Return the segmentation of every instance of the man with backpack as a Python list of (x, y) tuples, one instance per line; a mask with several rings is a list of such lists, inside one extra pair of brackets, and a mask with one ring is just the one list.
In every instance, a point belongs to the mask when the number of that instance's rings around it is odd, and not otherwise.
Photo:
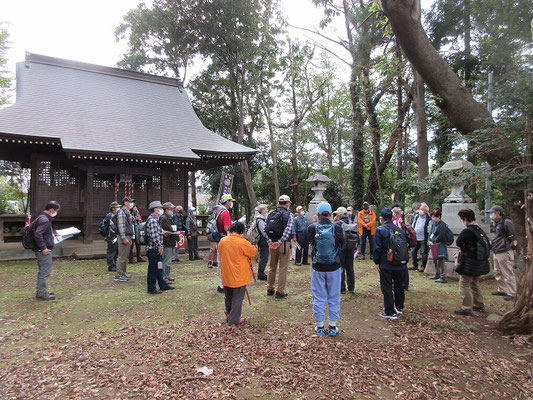
[(118, 237), (117, 241), (118, 245), (118, 254), (116, 266), (116, 274), (114, 280), (120, 282), (126, 282), (132, 277), (126, 274), (126, 270), (129, 256), (132, 244), (135, 239), (135, 232), (134, 225), (131, 213), (131, 210), (134, 206), (134, 199), (127, 196), (123, 198), (122, 203), (123, 205), (117, 213), (117, 229)]
[(259, 248), (258, 269), (258, 279), (266, 281), (267, 277), (265, 270), (269, 255), (269, 247), (267, 242), (265, 229), (268, 212), (268, 206), (265, 204), (261, 204), (256, 207), (256, 214), (254, 220), (247, 233), (248, 240)]
[(118, 256), (117, 221), (116, 217), (117, 213), (120, 208), (120, 204), (114, 201), (110, 205), (110, 211), (103, 220), (100, 224), (99, 228), (100, 232), (105, 238), (107, 244), (106, 257), (108, 267), (108, 271), (116, 272), (116, 264)]
[[(171, 286), (163, 278), (163, 268), (162, 264), (163, 246), (163, 234), (160, 222), (160, 218), (163, 214), (163, 206), (160, 201), (152, 201), (148, 207), (151, 213), (147, 220), (145, 225), (146, 251), (148, 259), (147, 284), (147, 292), (150, 294), (160, 294), (164, 291), (175, 289)], [(158, 290), (156, 286), (156, 281), (160, 285)]]
[(295, 257), (295, 265), (298, 266), (305, 265), (309, 265), (308, 260), (309, 244), (308, 235), (307, 237), (308, 223), (305, 217), (305, 212), (303, 206), (298, 206), (296, 209), (296, 217), (294, 218), (293, 231), (293, 238), (297, 245)]
[(340, 263), (342, 267), (341, 288), (341, 294), (346, 293), (346, 285), (348, 288), (348, 292), (355, 295), (355, 280), (353, 264), (354, 258), (354, 254), (358, 247), (360, 242), (360, 238), (357, 224), (352, 223), (349, 218), (349, 214), (346, 208), (342, 207), (338, 207), (338, 209), (334, 212), (335, 216), (334, 221), (336, 225), (340, 226), (343, 232), (343, 241), (342, 250), (339, 254), (340, 258)]
[(338, 254), (342, 250), (343, 236), (343, 231), (340, 225), (332, 223), (330, 219), (332, 211), (331, 205), (325, 201), (317, 205), (317, 212), (318, 222), (312, 225), (308, 228), (308, 232), (312, 249), (313, 258), (311, 280), (311, 288), (313, 299), (313, 314), (316, 322), (315, 331), (318, 335), (322, 336), (326, 334), (324, 322), (325, 312), (325, 305), (328, 304), (328, 311), (329, 327), (327, 333), (330, 336), (336, 336), (338, 332), (337, 322), (339, 319), (341, 299), (340, 298), (342, 271), (341, 265), (338, 261)]
[(475, 214), (473, 210), (469, 209), (463, 209), (458, 212), (458, 215), (465, 227), (458, 237), (456, 243), (460, 250), (457, 254), (456, 268), (455, 271), (460, 275), (459, 284), (462, 301), (461, 309), (455, 310), (455, 314), (467, 316), (473, 316), (473, 311), (484, 313), (485, 311), (484, 301), (480, 285), (480, 277), (490, 272), (489, 256), (491, 247), (489, 239), (475, 220)]
[(494, 275), (498, 285), (498, 290), (491, 294), (498, 296), (503, 296), (504, 300), (515, 300), (517, 285), (514, 270), (514, 259), (517, 248), (517, 243), (514, 226), (512, 220), (507, 217), (504, 213), (504, 209), (500, 206), (495, 205), (489, 211), (491, 220), (493, 223), (494, 230), (492, 250), (494, 254), (493, 258), (494, 262)]
[[(268, 214), (266, 223), (265, 230), (270, 251), (270, 267), (267, 284), (267, 295), (271, 296), (275, 294), (275, 298), (284, 298), (288, 295), (285, 291), (289, 259), (291, 248), (292, 229), (294, 221), (292, 214), (288, 209), (291, 203), (290, 197), (286, 195), (281, 195), (278, 200), (278, 204), (277, 208)], [(274, 290), (276, 282), (276, 274), (279, 269), (277, 290)]]
[(46, 283), (51, 274), (52, 266), (52, 252), (55, 242), (56, 231), (53, 228), (53, 220), (57, 215), (61, 205), (56, 201), (49, 201), (46, 205), (44, 210), (28, 228), (28, 234), (32, 243), (33, 250), (36, 256), (39, 270), (38, 269), (37, 289), (36, 298), (40, 300), (55, 300), (55, 295), (51, 292), (47, 292), (46, 287)]
[(407, 240), (405, 234), (402, 229), (394, 225), (392, 221), (393, 214), (390, 208), (385, 208), (381, 210), (379, 219), (381, 224), (376, 230), (375, 237), (375, 244), (373, 256), (374, 263), (376, 264), (379, 272), (381, 290), (384, 297), (384, 310), (379, 313), (381, 317), (393, 320), (397, 320), (397, 315), (403, 313), (405, 297), (404, 287), (405, 277), (409, 255)]

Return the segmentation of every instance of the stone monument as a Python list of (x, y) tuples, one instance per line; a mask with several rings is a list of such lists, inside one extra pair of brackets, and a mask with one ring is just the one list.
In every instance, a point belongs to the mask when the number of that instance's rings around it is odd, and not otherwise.
[[(464, 186), (468, 183), (464, 181), (456, 181), (450, 194), (446, 197), (442, 206), (442, 220), (449, 226), (454, 235), (455, 240), (464, 228), (457, 214), (462, 209), (468, 208), (473, 210), (476, 217), (476, 221), (486, 233), (490, 232), (490, 228), (481, 218), (481, 214), (477, 203), (472, 203), (472, 199), (464, 192)], [(452, 160), (445, 163), (440, 169), (442, 171), (450, 171), (457, 175), (466, 170), (474, 168), (473, 164), (466, 160), (462, 159), (464, 153), (458, 149), (451, 153)], [(453, 256), (458, 250), (454, 239), (454, 243), (448, 247), (448, 252), (449, 260), (446, 262), (447, 274), (448, 279), (458, 279), (459, 275), (454, 271), (455, 267), (455, 260)], [(433, 275), (436, 271), (431, 252), (428, 248), (430, 258), (424, 273)]]
[(307, 179), (307, 182), (315, 184), (311, 189), (315, 194), (314, 197), (309, 204), (308, 211), (306, 214), (306, 218), (309, 224), (316, 222), (316, 218), (317, 208), (318, 204), (322, 202), (327, 201), (323, 196), (324, 191), (326, 190), (327, 184), (331, 179), (324, 175), (319, 171)]

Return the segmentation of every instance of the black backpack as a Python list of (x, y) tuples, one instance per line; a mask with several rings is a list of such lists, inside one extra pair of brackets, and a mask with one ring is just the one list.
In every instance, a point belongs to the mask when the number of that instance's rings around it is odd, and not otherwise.
[(391, 265), (396, 266), (406, 266), (409, 260), (409, 248), (408, 244), (406, 240), (401, 234), (401, 229), (397, 228), (393, 229), (388, 227), (386, 227), (389, 231), (389, 247), (387, 255), (387, 260)]
[(40, 216), (38, 216), (23, 233), (22, 240), (22, 244), (24, 249), (28, 249), (33, 250), (36, 246), (34, 234), (35, 228), (36, 223)]
[(484, 261), (489, 259), (492, 246), (489, 239), (483, 230), (479, 227), (479, 229), (473, 228), (472, 231), (475, 235), (477, 239), (476, 242), (476, 260), (480, 261)]
[(104, 237), (106, 237), (108, 235), (109, 231), (109, 225), (107, 219), (107, 217), (103, 217), (105, 218), (99, 223), (99, 233)]
[(146, 226), (147, 220), (136, 226), (135, 240), (136, 239), (137, 244), (142, 245), (146, 245), (148, 244), (148, 240), (146, 232)]
[(276, 241), (280, 240), (287, 225), (288, 218), (284, 218), (284, 215), (289, 214), (288, 210), (283, 211), (278, 208), (278, 209), (272, 211), (268, 214), (265, 227), (265, 231), (267, 235), (272, 241)]

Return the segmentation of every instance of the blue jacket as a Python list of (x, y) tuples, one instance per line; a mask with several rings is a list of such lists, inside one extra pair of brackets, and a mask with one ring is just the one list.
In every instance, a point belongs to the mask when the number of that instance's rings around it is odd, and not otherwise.
[(296, 233), (302, 231), (306, 232), (308, 228), (308, 224), (306, 218), (300, 215), (298, 215), (298, 216), (294, 218), (294, 220), (292, 232), (293, 235), (296, 235)]
[(403, 266), (399, 266), (391, 265), (387, 260), (387, 255), (389, 247), (389, 243), (390, 231), (388, 228), (400, 231), (400, 233), (407, 241), (404, 231), (393, 224), (391, 220), (388, 220), (382, 225), (377, 228), (375, 233), (374, 240), (374, 246), (373, 259), (375, 263), (379, 265), (380, 269), (389, 270), (403, 270), (407, 267)]

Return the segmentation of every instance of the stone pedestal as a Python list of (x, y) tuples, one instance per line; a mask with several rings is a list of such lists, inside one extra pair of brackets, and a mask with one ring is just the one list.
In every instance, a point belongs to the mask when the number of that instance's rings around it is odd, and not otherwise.
[(305, 216), (309, 224), (317, 222), (317, 205), (327, 200), (323, 196), (324, 191), (326, 190), (327, 184), (331, 179), (317, 171), (317, 173), (310, 177), (307, 182), (315, 184), (311, 189), (315, 194), (308, 207), (308, 211)]
[[(454, 243), (450, 246), (448, 246), (448, 253), (449, 259), (446, 263), (447, 275), (447, 279), (459, 280), (459, 275), (454, 271), (455, 267), (455, 261), (454, 254), (459, 250), (455, 243), (455, 240), (463, 229), (465, 228), (457, 214), (462, 209), (468, 208), (474, 211), (476, 218), (476, 222), (478, 223), (485, 233), (489, 234), (490, 228), (488, 224), (481, 220), (481, 214), (477, 204), (475, 203), (445, 203), (442, 207), (442, 219), (452, 231), (454, 235)], [(431, 250), (430, 252), (427, 265), (425, 271), (426, 274), (433, 275), (435, 274), (435, 264)], [(488, 276), (492, 276), (492, 264), (491, 267), (491, 272)]]

